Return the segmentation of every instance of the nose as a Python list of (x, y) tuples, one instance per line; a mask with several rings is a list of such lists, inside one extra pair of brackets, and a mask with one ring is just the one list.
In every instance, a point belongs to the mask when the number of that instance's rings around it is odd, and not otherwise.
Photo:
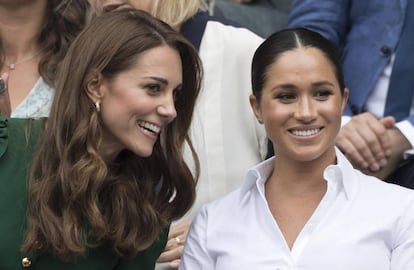
[(157, 108), (157, 111), (160, 115), (169, 120), (169, 122), (176, 118), (177, 114), (175, 106), (175, 104), (173, 96), (168, 95), (163, 99)]
[(301, 121), (308, 123), (313, 121), (316, 117), (316, 110), (311, 98), (307, 97), (300, 99), (297, 104), (297, 107), (295, 111), (295, 118)]

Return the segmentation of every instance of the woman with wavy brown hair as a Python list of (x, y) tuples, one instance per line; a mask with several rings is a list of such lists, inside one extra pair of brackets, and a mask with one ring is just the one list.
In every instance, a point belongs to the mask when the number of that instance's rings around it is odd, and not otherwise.
[(191, 127), (191, 137), (200, 160), (201, 168), (196, 201), (193, 206), (183, 219), (176, 221), (171, 227), (168, 241), (165, 252), (160, 256), (157, 269), (177, 269), (191, 221), (202, 205), (235, 189), (240, 185), (246, 170), (263, 159), (266, 155), (267, 139), (263, 126), (258, 123), (251, 110), (248, 100), (251, 91), (250, 74), (250, 67), (254, 52), (263, 40), (252, 32), (231, 22), (215, 17), (209, 16), (206, 10), (206, 0), (88, 0), (92, 8), (97, 14), (104, 15), (109, 12), (114, 12), (127, 8), (133, 8), (146, 11), (167, 23), (186, 37), (198, 50), (203, 64), (204, 76), (202, 92), (196, 106), (193, 121)]
[(6, 0), (0, 2), (0, 65), (1, 73), (8, 73), (8, 93), (10, 100), (10, 108), (7, 112), (2, 110), (0, 112), (15, 117), (43, 117), (48, 116), (53, 96), (54, 82), (57, 66), (64, 56), (71, 42), (87, 22), (88, 6), (87, 1), (59, 0), (22, 0), (16, 1)]
[[(185, 142), (191, 146), (188, 133), (194, 107), (201, 83), (201, 65), (196, 50), (178, 33), (164, 23), (141, 11), (126, 10), (95, 18), (74, 41), (59, 69), (54, 100), (50, 117), (43, 126), (43, 120), (33, 120), (0, 118), (0, 179), (14, 179), (0, 182), (0, 209), (8, 222), (0, 225), (1, 238), (0, 249), (0, 269), (15, 269), (20, 260), (23, 265), (38, 269), (153, 269), (156, 260), (166, 244), (169, 224), (172, 220), (181, 217), (191, 206), (194, 200), (196, 179), (183, 159), (182, 148)], [(38, 133), (42, 134), (31, 164), (27, 192), (25, 169), (15, 169), (31, 158), (32, 149)], [(197, 156), (193, 151), (193, 156), (197, 165)]]

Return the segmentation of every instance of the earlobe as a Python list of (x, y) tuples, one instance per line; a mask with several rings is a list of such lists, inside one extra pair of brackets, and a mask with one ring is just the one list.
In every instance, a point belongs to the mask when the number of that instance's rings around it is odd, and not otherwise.
[(101, 73), (99, 72), (93, 72), (90, 76), (89, 80), (87, 82), (85, 91), (88, 96), (94, 104), (102, 99), (103, 95), (103, 87), (102, 89), (103, 83), (103, 78)]
[(343, 112), (348, 101), (349, 94), (349, 90), (348, 88), (344, 88), (344, 91), (342, 101), (342, 112)]
[(260, 124), (263, 124), (263, 122), (261, 114), (260, 106), (258, 101), (256, 97), (252, 94), (253, 95), (250, 95), (249, 99), (251, 107), (257, 119)]

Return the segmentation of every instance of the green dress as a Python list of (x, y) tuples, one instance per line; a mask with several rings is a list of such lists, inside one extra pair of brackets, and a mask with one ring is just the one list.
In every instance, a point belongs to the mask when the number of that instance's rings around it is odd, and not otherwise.
[(167, 240), (168, 230), (164, 230), (157, 241), (149, 248), (141, 252), (133, 259), (125, 259), (115, 255), (109, 249), (101, 248), (91, 249), (85, 258), (81, 258), (75, 263), (66, 263), (50, 254), (24, 254), (19, 251), (24, 235), (26, 223), (25, 217), (27, 201), (27, 171), (37, 141), (45, 119), (36, 120), (7, 118), (0, 116), (0, 212), (0, 270), (33, 269), (46, 270), (50, 269), (57, 270), (72, 269), (70, 270), (82, 269), (89, 270), (124, 269), (145, 270), (154, 269), (155, 262), (164, 248)]

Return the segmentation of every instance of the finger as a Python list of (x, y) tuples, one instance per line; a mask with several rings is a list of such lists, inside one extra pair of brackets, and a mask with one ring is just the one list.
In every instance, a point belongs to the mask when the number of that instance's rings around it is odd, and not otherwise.
[(186, 235), (182, 234), (183, 235), (176, 236), (172, 238), (169, 238), (166, 245), (165, 250), (170, 250), (180, 245), (184, 245), (186, 240)]
[[(385, 154), (387, 157), (391, 156), (392, 152), (392, 145), (390, 141), (389, 140), (389, 136), (383, 136), (385, 137), (381, 138), (381, 143), (384, 149), (385, 153)], [(388, 130), (394, 128), (395, 124), (396, 121), (394, 117), (390, 116), (389, 116), (381, 119), (380, 118), (380, 123), (384, 125), (384, 128)]]
[(376, 130), (371, 126), (366, 129), (358, 131), (359, 135), (364, 141), (363, 145), (358, 145), (357, 148), (358, 150), (368, 163), (371, 170), (376, 171), (381, 167), (385, 166), (387, 162), (386, 159), (386, 155), (387, 147), (384, 152), (380, 139), (386, 135), (386, 131), (384, 128), (384, 135), (380, 129)]
[(166, 262), (171, 262), (171, 261), (180, 259), (183, 253), (184, 246), (183, 245), (179, 245), (181, 246), (178, 246), (173, 249), (166, 251), (163, 252), (158, 259), (157, 262), (161, 263)]
[[(339, 144), (353, 164), (357, 164), (357, 167), (365, 169), (372, 165), (376, 161), (373, 154), (367, 144), (363, 136), (358, 130), (357, 126), (353, 125), (346, 125), (341, 129), (337, 139), (337, 143)], [(364, 132), (369, 132), (368, 130)]]
[(185, 220), (179, 223), (172, 224), (170, 228), (169, 235), (168, 234), (169, 241), (173, 239), (176, 242), (185, 242), (189, 229), (192, 221), (190, 220)]
[(179, 236), (175, 236), (177, 237), (174, 237), (174, 239), (177, 245), (183, 244), (183, 243), (185, 240), (183, 236), (181, 236), (181, 239)]
[(380, 149), (374, 148), (372, 148), (374, 153), (375, 153), (377, 160), (382, 159), (380, 158), (385, 158), (391, 154), (391, 149), (392, 147), (390, 137), (388, 131), (390, 127), (391, 129), (394, 125), (394, 120), (391, 116), (391, 118), (383, 119), (383, 121), (380, 120), (376, 121), (370, 121), (369, 126), (372, 131), (376, 136), (377, 138), (378, 146), (374, 146), (379, 148)]
[(384, 126), (375, 116), (370, 113), (363, 113), (352, 118), (350, 122), (343, 127), (343, 132), (352, 143), (359, 153), (368, 164), (371, 170), (375, 171), (386, 164), (387, 151), (389, 150), (390, 145), (387, 134), (387, 130)]
[(190, 226), (192, 221), (190, 220), (185, 220), (178, 223), (175, 223), (171, 225), (170, 230), (169, 236), (172, 237), (174, 237), (182, 234), (184, 233), (185, 235)]
[(178, 269), (179, 268), (180, 260), (174, 260), (170, 262), (170, 268), (174, 269)]
[(345, 138), (341, 139), (342, 138), (338, 138), (336, 142), (336, 144), (340, 150), (344, 153), (348, 160), (352, 163), (355, 168), (362, 170), (368, 169), (369, 165), (365, 160), (359, 153), (358, 151), (353, 145), (350, 141)]
[(361, 131), (362, 130), (356, 132), (358, 133), (353, 137), (355, 138), (354, 143), (355, 146), (357, 150), (369, 164), (377, 163), (376, 156), (381, 149), (379, 141), (377, 139), (376, 135), (371, 130), (367, 130)]
[(175, 240), (176, 239), (172, 238), (170, 240), (169, 238), (165, 247), (166, 252), (167, 250), (171, 250), (172, 249), (178, 245)]
[(386, 116), (388, 117), (385, 117), (379, 120), (384, 126), (387, 129), (393, 128), (395, 124), (396, 121), (394, 117), (390, 116)]

